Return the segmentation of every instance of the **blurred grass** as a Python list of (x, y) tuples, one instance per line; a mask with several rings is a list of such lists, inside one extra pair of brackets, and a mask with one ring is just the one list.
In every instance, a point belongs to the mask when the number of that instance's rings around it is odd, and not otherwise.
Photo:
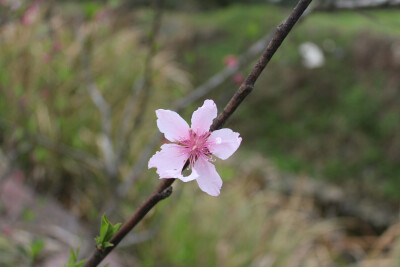
[[(224, 185), (224, 194), (216, 201), (212, 198), (206, 198), (203, 194), (199, 194), (195, 188), (185, 188), (180, 196), (174, 201), (177, 205), (173, 209), (169, 209), (162, 225), (162, 229), (157, 236), (157, 240), (151, 241), (141, 247), (140, 253), (144, 266), (264, 266), (268, 262), (267, 266), (289, 266), (295, 262), (299, 264), (306, 264), (313, 257), (306, 252), (304, 256), (301, 251), (309, 244), (313, 243), (314, 248), (328, 249), (323, 244), (323, 239), (338, 230), (338, 226), (332, 221), (311, 221), (307, 214), (313, 209), (310, 201), (299, 196), (286, 197), (273, 192), (254, 190), (254, 177), (240, 176), (242, 178)], [(329, 261), (334, 261), (334, 256), (330, 255)]]
[[(63, 15), (56, 15), (47, 20), (43, 18), (44, 10), (31, 25), (24, 25), (18, 21), (8, 23), (0, 28), (2, 44), (0, 48), (0, 92), (1, 136), (4, 146), (16, 147), (32, 144), (34, 149), (20, 158), (19, 167), (28, 171), (29, 183), (42, 192), (53, 192), (65, 205), (73, 205), (71, 199), (75, 198), (80, 199), (81, 203), (92, 203), (78, 208), (90, 209), (106, 198), (110, 190), (105, 190), (100, 195), (97, 187), (109, 187), (103, 169), (94, 167), (73, 157), (73, 153), (67, 153), (72, 149), (86, 157), (90, 156), (103, 160), (101, 122), (100, 114), (87, 92), (88, 83), (85, 77), (86, 70), (82, 63), (84, 55), (91, 58), (89, 70), (93, 75), (93, 79), (111, 108), (112, 139), (117, 145), (121, 117), (135, 82), (142, 74), (143, 63), (146, 50), (142, 43), (146, 34), (138, 29), (131, 29), (123, 25), (117, 28), (112, 27), (108, 18), (83, 20), (82, 24), (72, 24)], [(146, 143), (148, 136), (154, 132), (155, 118), (153, 111), (183, 93), (190, 85), (185, 72), (176, 64), (173, 53), (166, 51), (159, 51), (154, 57), (154, 94), (148, 111), (144, 115), (144, 123), (142, 127), (129, 142), (131, 146), (118, 171), (121, 178), (126, 176), (132, 163), (140, 150)], [(49, 145), (43, 145), (38, 139), (45, 139)], [(87, 209), (83, 214), (92, 214)], [(142, 112), (134, 109), (135, 114)]]
[(398, 225), (393, 225), (380, 236), (375, 236), (372, 232), (357, 234), (351, 233), (348, 229), (355, 227), (356, 222), (350, 218), (320, 218), (318, 205), (313, 199), (300, 195), (304, 185), (301, 177), (295, 182), (294, 191), (288, 194), (270, 188), (267, 181), (277, 181), (277, 170), (267, 161), (253, 156), (244, 161), (237, 159), (218, 166), (235, 170), (236, 175), (224, 183), (223, 193), (219, 196), (217, 201), (199, 192), (196, 185), (179, 183), (174, 186), (176, 193), (172, 197), (170, 205), (164, 204), (160, 207), (161, 219), (155, 239), (142, 244), (136, 249), (142, 266), (251, 266), (256, 267), (269, 266), (273, 267), (288, 266), (397, 266), (400, 229)]

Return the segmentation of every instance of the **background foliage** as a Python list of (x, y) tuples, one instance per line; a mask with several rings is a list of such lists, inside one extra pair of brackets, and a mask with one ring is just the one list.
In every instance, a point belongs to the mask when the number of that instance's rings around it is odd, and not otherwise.
[[(133, 261), (142, 266), (298, 266), (317, 266), (362, 264), (394, 264), (398, 256), (398, 223), (390, 221), (381, 226), (372, 225), (353, 214), (341, 214), (338, 207), (327, 205), (304, 193), (309, 188), (302, 181), (323, 181), (337, 186), (347, 194), (373, 203), (380, 201), (387, 207), (398, 208), (400, 181), (400, 105), (399, 101), (400, 39), (398, 10), (385, 9), (357, 12), (313, 13), (296, 27), (276, 55), (251, 96), (245, 102), (227, 125), (243, 135), (243, 144), (239, 153), (226, 163), (216, 162), (225, 184), (218, 200), (204, 196), (193, 184), (177, 184), (172, 198), (146, 219), (116, 259), (110, 259), (116, 266)], [(36, 10), (26, 0), (16, 9), (1, 2), (0, 51), (0, 135), (1, 157), (1, 207), (0, 265), (9, 266), (35, 264), (42, 267), (54, 254), (68, 261), (66, 244), (82, 246), (80, 258), (88, 253), (84, 242), (68, 242), (55, 246), (47, 232), (42, 233), (34, 227), (44, 224), (41, 208), (54, 204), (85, 228), (82, 235), (92, 244), (100, 226), (100, 218), (109, 199), (116, 198), (117, 206), (110, 215), (112, 222), (123, 221), (154, 187), (157, 181), (153, 170), (141, 172), (127, 196), (115, 198), (116, 186), (126, 180), (152, 134), (156, 132), (154, 110), (158, 108), (171, 108), (172, 104), (225, 67), (224, 60), (229, 55), (239, 55), (282, 21), (289, 11), (284, 7), (267, 4), (238, 1), (190, 1), (182, 5), (176, 1), (168, 1), (152, 61), (151, 96), (145, 111), (136, 106), (132, 111), (133, 117), (144, 112), (143, 123), (137, 128), (128, 123), (129, 140), (120, 139), (120, 123), (135, 84), (142, 78), (148, 49), (147, 44), (154, 13), (147, 3), (138, 2), (128, 9), (123, 1), (74, 2), (55, 1)], [(111, 113), (111, 141), (123, 154), (115, 177), (110, 178), (105, 170), (104, 137), (100, 112), (91, 99), (88, 88), (93, 82), (109, 105)], [(299, 46), (305, 42), (313, 42), (321, 49), (325, 60), (321, 67), (310, 69), (304, 66)], [(29, 188), (30, 205), (11, 209), (5, 192), (17, 197), (8, 181), (15, 181), (16, 185)], [(221, 108), (237, 87), (233, 78), (209, 94)], [(295, 178), (295, 189), (273, 189), (270, 184), (289, 172)], [(199, 103), (194, 103), (181, 113), (187, 119)], [(76, 228), (67, 230), (76, 239), (80, 232)], [(253, 62), (239, 71), (245, 75)], [(36, 13), (32, 20), (26, 17), (33, 9)], [(12, 172), (6, 172), (10, 160)]]

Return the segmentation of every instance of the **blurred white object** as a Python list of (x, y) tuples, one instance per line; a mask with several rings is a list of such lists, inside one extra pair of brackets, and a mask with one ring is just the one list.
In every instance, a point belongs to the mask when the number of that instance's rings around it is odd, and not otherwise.
[(320, 67), (324, 64), (325, 60), (322, 50), (314, 43), (310, 42), (305, 42), (300, 45), (299, 50), (300, 53), (303, 59), (303, 65), (308, 68), (316, 68)]

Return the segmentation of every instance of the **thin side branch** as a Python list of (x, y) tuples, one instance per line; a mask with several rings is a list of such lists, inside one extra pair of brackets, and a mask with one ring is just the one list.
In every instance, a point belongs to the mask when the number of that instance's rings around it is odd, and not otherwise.
[[(120, 161), (124, 154), (128, 149), (126, 142), (129, 136), (129, 126), (133, 125), (131, 132), (133, 132), (140, 127), (146, 110), (151, 92), (151, 83), (153, 72), (152, 61), (153, 63), (153, 58), (157, 51), (157, 38), (159, 34), (162, 23), (164, 0), (155, 0), (154, 7), (155, 12), (148, 38), (147, 45), (149, 48), (145, 58), (143, 72), (143, 77), (136, 81), (132, 89), (132, 92), (125, 107), (119, 131), (120, 146), (117, 153), (118, 162)], [(132, 118), (136, 105), (139, 112), (134, 119)]]
[[(300, 0), (292, 12), (284, 23), (278, 26), (272, 39), (257, 63), (244, 82), (228, 103), (221, 114), (215, 119), (211, 127), (210, 131), (212, 131), (220, 128), (236, 109), (244, 99), (252, 90), (258, 78), (288, 34), (310, 4), (312, 0)], [(85, 264), (86, 267), (93, 267), (98, 265), (118, 244), (142, 219), (159, 201), (169, 196), (172, 192), (172, 185), (175, 179), (164, 179), (157, 188), (150, 196), (134, 213), (124, 224), (110, 241), (114, 246), (108, 248), (103, 250), (96, 249), (96, 250)]]

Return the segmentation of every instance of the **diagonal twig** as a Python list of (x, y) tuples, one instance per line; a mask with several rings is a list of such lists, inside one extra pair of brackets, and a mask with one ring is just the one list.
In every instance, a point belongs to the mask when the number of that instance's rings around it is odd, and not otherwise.
[[(272, 39), (256, 64), (246, 79), (242, 84), (223, 110), (221, 114), (215, 119), (210, 129), (212, 131), (220, 128), (236, 109), (245, 98), (252, 90), (258, 78), (286, 37), (311, 2), (313, 0), (300, 0), (294, 9), (284, 23), (278, 26)], [(123, 225), (114, 236), (113, 236), (110, 241), (114, 246), (101, 250), (97, 248), (85, 265), (87, 267), (97, 266), (119, 243), (143, 218), (158, 202), (167, 197), (172, 193), (172, 188), (171, 186), (175, 179), (165, 179), (157, 188)]]
[[(245, 52), (239, 57), (238, 65), (234, 67), (227, 67), (210, 78), (207, 81), (196, 88), (186, 96), (176, 101), (174, 105), (172, 105), (172, 109), (178, 113), (196, 101), (202, 98), (222, 84), (241, 68), (245, 66), (264, 50), (265, 46), (271, 39), (274, 32), (271, 31), (255, 43)], [(149, 140), (150, 140), (145, 148), (141, 152), (138, 158), (132, 167), (128, 175), (118, 187), (118, 196), (122, 197), (126, 195), (138, 176), (145, 167), (148, 160), (152, 154), (155, 148), (159, 143), (163, 136), (157, 131)], [(307, 9), (301, 17), (301, 22), (304, 18), (304, 17), (311, 13), (312, 9)]]

